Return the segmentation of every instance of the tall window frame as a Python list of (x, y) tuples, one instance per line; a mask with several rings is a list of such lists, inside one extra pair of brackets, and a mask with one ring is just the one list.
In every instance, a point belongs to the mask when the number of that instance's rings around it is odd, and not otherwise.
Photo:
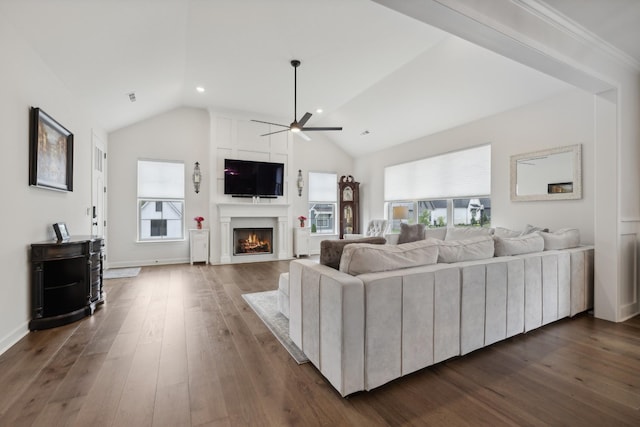
[(338, 235), (337, 218), (337, 187), (338, 177), (336, 172), (308, 172), (308, 215), (310, 227), (316, 234), (329, 235)]
[(157, 242), (180, 241), (185, 239), (185, 223), (184, 219), (185, 205), (185, 165), (183, 161), (178, 161), (139, 159), (137, 165), (137, 242)]

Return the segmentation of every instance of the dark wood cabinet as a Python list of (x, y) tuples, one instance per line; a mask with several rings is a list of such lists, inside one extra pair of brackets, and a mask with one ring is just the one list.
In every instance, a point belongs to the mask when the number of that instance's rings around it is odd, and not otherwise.
[(32, 318), (28, 325), (30, 330), (47, 329), (73, 322), (93, 313), (97, 305), (106, 301), (102, 287), (104, 238), (91, 236), (79, 236), (64, 241), (35, 243), (31, 245)]
[(339, 196), (340, 239), (342, 239), (345, 234), (355, 234), (359, 233), (359, 183), (354, 180), (353, 176), (350, 175), (346, 176), (342, 176), (338, 182)]

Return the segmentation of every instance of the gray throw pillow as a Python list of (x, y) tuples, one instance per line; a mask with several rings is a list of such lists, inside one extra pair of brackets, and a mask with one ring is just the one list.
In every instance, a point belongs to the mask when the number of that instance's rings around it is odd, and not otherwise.
[(415, 224), (409, 225), (404, 223), (400, 223), (401, 227), (399, 238), (397, 243), (400, 244), (412, 242), (424, 239), (425, 224)]
[(367, 238), (336, 240), (322, 240), (320, 246), (320, 264), (326, 265), (335, 269), (339, 269), (340, 261), (345, 245), (352, 243), (386, 244), (386, 239), (383, 237), (365, 237)]

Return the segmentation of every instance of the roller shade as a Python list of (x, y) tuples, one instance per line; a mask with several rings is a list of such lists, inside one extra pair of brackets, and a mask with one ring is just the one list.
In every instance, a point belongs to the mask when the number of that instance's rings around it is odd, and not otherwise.
[(386, 201), (448, 198), (483, 195), (490, 195), (491, 189), (491, 145), (484, 145), (468, 149), (449, 153), (402, 164), (386, 167), (384, 172), (385, 176), (384, 193)]
[(184, 163), (180, 162), (138, 160), (138, 197), (143, 198), (184, 199), (184, 194), (185, 178)]
[(337, 202), (337, 174), (333, 173), (313, 172), (309, 172), (308, 188), (309, 196), (309, 201), (318, 202)]

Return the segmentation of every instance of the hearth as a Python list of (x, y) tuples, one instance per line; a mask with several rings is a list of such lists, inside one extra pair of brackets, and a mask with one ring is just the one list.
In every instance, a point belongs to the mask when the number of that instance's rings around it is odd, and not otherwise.
[(234, 243), (235, 241), (233, 255), (248, 255), (271, 254), (273, 253), (273, 228), (233, 228)]

